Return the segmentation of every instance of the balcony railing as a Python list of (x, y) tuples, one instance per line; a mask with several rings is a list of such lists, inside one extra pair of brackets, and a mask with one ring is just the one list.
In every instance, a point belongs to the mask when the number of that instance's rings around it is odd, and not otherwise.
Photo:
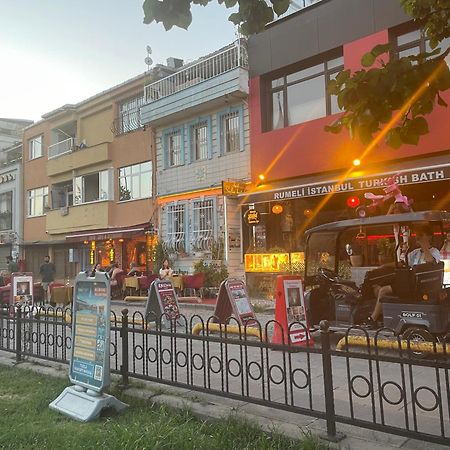
[(111, 129), (115, 136), (121, 135), (138, 129), (141, 127), (140, 111), (133, 111), (128, 113), (122, 114), (114, 120)]
[(75, 139), (73, 138), (69, 138), (67, 139), (51, 145), (48, 148), (48, 159), (50, 159), (58, 157), (65, 154), (70, 153), (74, 150), (75, 143)]
[(241, 67), (247, 69), (248, 65), (247, 49), (244, 41), (238, 40), (234, 45), (219, 53), (213, 55), (183, 68), (177, 72), (165, 78), (145, 86), (145, 100), (147, 104), (155, 101), (220, 75), (236, 68)]

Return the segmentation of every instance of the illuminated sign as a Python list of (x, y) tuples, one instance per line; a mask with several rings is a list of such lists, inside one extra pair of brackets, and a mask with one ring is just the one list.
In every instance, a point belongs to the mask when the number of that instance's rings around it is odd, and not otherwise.
[(222, 181), (222, 195), (227, 196), (232, 196), (240, 194), (245, 192), (246, 190), (246, 183), (241, 181), (234, 181), (228, 180), (230, 181)]
[(304, 272), (304, 252), (296, 252), (294, 253), (251, 253), (245, 254), (245, 272), (267, 273), (294, 272)]
[(245, 222), (250, 226), (257, 225), (261, 222), (260, 214), (257, 210), (253, 209), (249, 209), (245, 214), (244, 216)]

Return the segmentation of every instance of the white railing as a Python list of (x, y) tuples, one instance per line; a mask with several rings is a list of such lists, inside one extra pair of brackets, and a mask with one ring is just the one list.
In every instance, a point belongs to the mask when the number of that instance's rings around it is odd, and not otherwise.
[(73, 138), (69, 138), (67, 139), (51, 145), (48, 148), (48, 159), (56, 158), (57, 157), (65, 154), (70, 153), (73, 151), (75, 143), (75, 139)]
[(218, 53), (187, 66), (167, 77), (145, 86), (145, 102), (148, 104), (190, 87), (239, 67), (248, 68), (248, 62), (247, 51), (244, 40), (237, 40), (234, 45)]

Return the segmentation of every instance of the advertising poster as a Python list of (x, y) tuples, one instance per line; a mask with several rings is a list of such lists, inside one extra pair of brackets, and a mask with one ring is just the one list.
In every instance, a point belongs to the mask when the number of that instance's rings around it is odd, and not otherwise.
[(287, 317), (288, 324), (292, 324), (289, 331), (289, 336), (292, 343), (297, 343), (305, 341), (309, 338), (307, 333), (308, 327), (306, 319), (305, 308), (304, 293), (302, 283), (300, 279), (286, 279), (288, 280), (283, 280), (284, 294)]
[(13, 304), (17, 306), (32, 305), (33, 303), (33, 279), (32, 274), (27, 273), (18, 275), (14, 274), (12, 278), (12, 296)]
[(174, 289), (171, 282), (160, 281), (156, 285), (158, 293), (162, 308), (162, 312), (167, 320), (172, 321), (178, 319), (180, 315), (179, 309), (175, 294)]
[(241, 281), (235, 280), (231, 280), (227, 282), (227, 286), (230, 298), (230, 300), (234, 305), (234, 310), (239, 319), (243, 323), (249, 319), (256, 319), (246, 291), (245, 284)]
[(73, 332), (72, 355), (70, 371), (71, 381), (99, 391), (105, 386), (105, 372), (109, 378), (109, 309), (108, 302), (109, 290), (106, 281), (99, 281), (96, 279), (76, 280), (73, 310)]

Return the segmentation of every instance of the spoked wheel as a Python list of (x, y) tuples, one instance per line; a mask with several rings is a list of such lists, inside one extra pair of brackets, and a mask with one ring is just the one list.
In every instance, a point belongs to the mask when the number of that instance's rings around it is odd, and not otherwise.
[(403, 339), (407, 340), (411, 343), (419, 343), (427, 344), (427, 347), (429, 347), (429, 351), (409, 350), (412, 357), (419, 358), (424, 358), (433, 354), (433, 345), (436, 341), (436, 339), (428, 330), (420, 328), (408, 328), (403, 334)]

